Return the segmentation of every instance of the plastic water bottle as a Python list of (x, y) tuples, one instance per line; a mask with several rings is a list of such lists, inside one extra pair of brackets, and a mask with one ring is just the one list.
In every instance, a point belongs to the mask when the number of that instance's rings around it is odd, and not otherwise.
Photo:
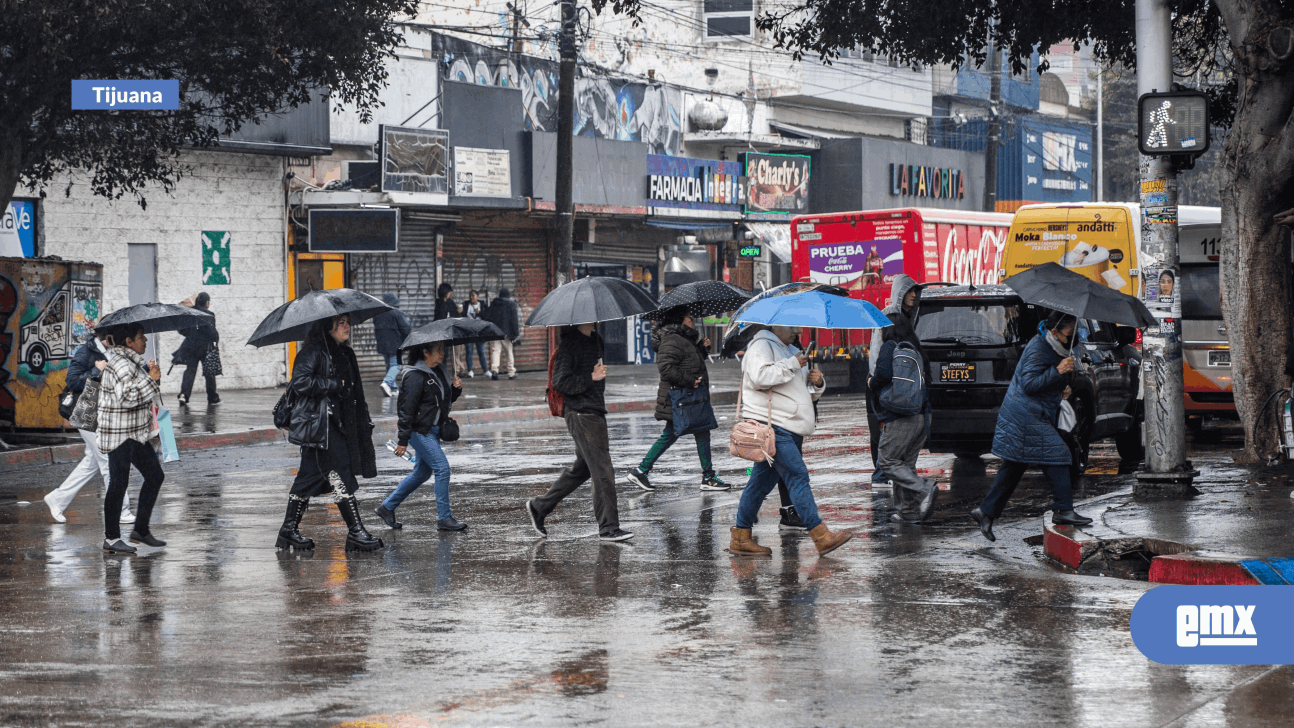
[[(404, 454), (399, 456), (408, 461), (413, 462), (414, 452), (412, 448), (406, 448)], [(386, 448), (394, 453), (398, 446), (398, 443), (392, 439), (388, 439), (386, 442)]]

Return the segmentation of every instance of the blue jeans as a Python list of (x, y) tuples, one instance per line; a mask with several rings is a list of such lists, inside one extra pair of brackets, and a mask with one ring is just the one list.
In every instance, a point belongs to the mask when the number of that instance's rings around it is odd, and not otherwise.
[(466, 371), (471, 373), (472, 367), (472, 359), (473, 349), (476, 350), (483, 372), (489, 372), (489, 360), (487, 357), (484, 341), (465, 345), (466, 353)]
[(450, 466), (439, 441), (439, 427), (433, 427), (428, 435), (423, 435), (416, 432), (411, 434), (409, 444), (417, 454), (417, 463), (414, 469), (382, 503), (386, 509), (393, 511), (415, 490), (434, 475), (435, 479), (434, 486), (438, 517), (442, 520), (451, 517), (449, 490), (451, 474)]
[(398, 390), (398, 383), (396, 378), (400, 368), (398, 354), (384, 356), (388, 369), (383, 381), (387, 386), (394, 390)]
[(775, 464), (771, 466), (763, 461), (755, 463), (739, 504), (736, 519), (736, 528), (751, 528), (757, 519), (758, 512), (768, 494), (778, 485), (779, 476), (785, 483), (797, 513), (806, 527), (811, 529), (822, 523), (810, 486), (809, 474), (801, 454), (803, 437), (775, 426), (776, 446)]

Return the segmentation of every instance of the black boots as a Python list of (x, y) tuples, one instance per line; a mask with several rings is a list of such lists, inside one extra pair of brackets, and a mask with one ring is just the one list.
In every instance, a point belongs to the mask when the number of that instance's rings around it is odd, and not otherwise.
[(1053, 524), (1064, 525), (1084, 526), (1092, 523), (1093, 519), (1081, 515), (1071, 509), (1070, 510), (1053, 512), (1052, 520)]
[(981, 508), (977, 507), (969, 513), (979, 526), (982, 534), (988, 541), (993, 542), (996, 540), (992, 529), (993, 519), (982, 512)]
[(348, 495), (336, 501), (338, 508), (348, 528), (345, 550), (373, 551), (384, 547), (384, 541), (369, 534), (361, 522), (358, 502), (354, 495)]
[(293, 548), (307, 550), (313, 549), (315, 544), (311, 539), (304, 537), (299, 533), (298, 528), (309, 503), (308, 499), (290, 496), (284, 522), (280, 529), (276, 543), (276, 548)]

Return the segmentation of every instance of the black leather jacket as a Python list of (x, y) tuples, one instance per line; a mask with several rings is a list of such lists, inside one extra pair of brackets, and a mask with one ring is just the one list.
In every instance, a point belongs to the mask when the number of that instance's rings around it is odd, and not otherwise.
[(573, 326), (562, 335), (556, 356), (552, 381), (554, 389), (563, 394), (565, 411), (592, 414), (605, 414), (605, 379), (597, 381), (591, 380), (595, 364), (604, 356), (604, 348), (601, 336), (594, 331), (589, 337), (579, 333)]
[(289, 442), (298, 446), (328, 448), (329, 424), (332, 409), (331, 401), (342, 393), (342, 382), (337, 376), (331, 358), (323, 348), (307, 345), (296, 355), (290, 387), (295, 397), (288, 434)]
[(462, 387), (452, 387), (443, 367), (437, 367), (439, 381), (433, 381), (433, 375), (421, 367), (408, 366), (403, 370), (399, 385), (398, 412), (398, 445), (406, 446), (413, 432), (425, 435), (435, 426), (442, 424), (449, 416), (450, 406), (462, 393)]

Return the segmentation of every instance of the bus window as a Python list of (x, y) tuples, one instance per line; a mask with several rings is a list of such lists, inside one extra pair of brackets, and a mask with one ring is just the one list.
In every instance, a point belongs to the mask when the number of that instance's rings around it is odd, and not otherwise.
[(1223, 315), (1220, 301), (1219, 268), (1215, 263), (1202, 265), (1183, 265), (1180, 270), (1181, 280), (1179, 286), (1182, 297), (1182, 316), (1186, 319), (1222, 319)]

